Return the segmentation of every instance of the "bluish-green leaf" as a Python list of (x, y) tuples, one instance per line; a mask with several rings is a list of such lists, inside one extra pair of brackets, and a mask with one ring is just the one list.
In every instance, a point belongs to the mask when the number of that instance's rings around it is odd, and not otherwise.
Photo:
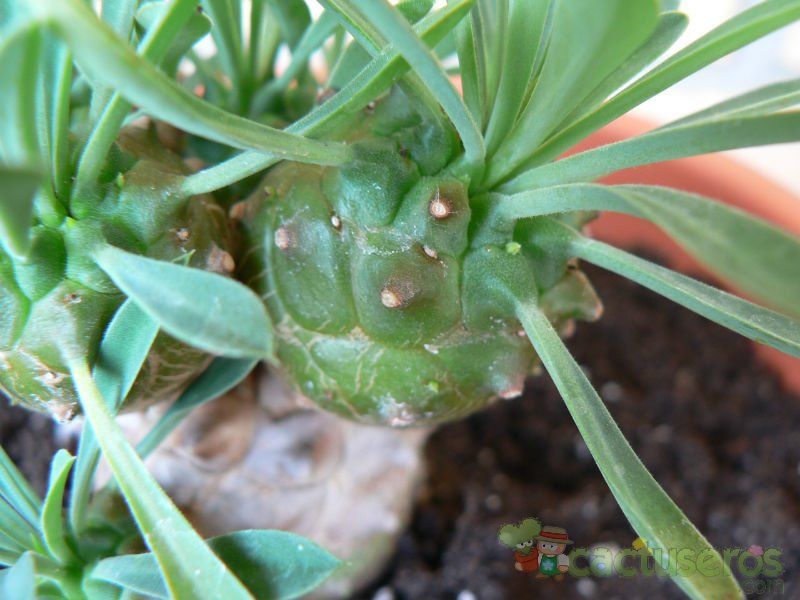
[(34, 567), (34, 562), (31, 553), (25, 553), (18, 560), (16, 564), (5, 572), (2, 581), (2, 597), (11, 600), (36, 600), (36, 579)]
[(559, 127), (563, 128), (568, 126), (582, 118), (595, 109), (632, 79), (648, 67), (669, 50), (686, 30), (690, 20), (684, 13), (668, 12), (659, 16), (658, 26), (649, 39), (632, 54), (593, 91), (573, 112)]
[(665, 129), (683, 126), (694, 123), (725, 118), (765, 115), (789, 108), (800, 104), (800, 79), (794, 79), (765, 86), (722, 102), (665, 125), (661, 129)]
[(655, 2), (636, 0), (604, 0), (602, 10), (598, 10), (595, 0), (571, 0), (555, 2), (549, 46), (537, 85), (516, 127), (495, 155), (490, 165), (487, 184), (493, 185), (504, 179), (525, 161), (567, 116), (609, 75), (613, 72), (651, 36), (657, 27), (659, 15)]
[(75, 557), (68, 544), (65, 535), (63, 508), (64, 493), (69, 474), (75, 459), (64, 449), (57, 451), (51, 462), (50, 476), (47, 494), (44, 501), (41, 518), (41, 529), (47, 549), (51, 556), (63, 564), (67, 563)]
[[(158, 324), (132, 300), (127, 300), (117, 311), (106, 330), (96, 358), (93, 373), (103, 397), (110, 403), (109, 408), (115, 413), (130, 391), (147, 357), (158, 332)], [(79, 443), (77, 463), (75, 467), (70, 502), (70, 519), (74, 531), (80, 533), (92, 488), (92, 482), (99, 459), (99, 448), (91, 426), (87, 424), (83, 429)]]
[(0, 546), (5, 548), (6, 552), (12, 555), (16, 555), (28, 549), (35, 547), (37, 542), (38, 534), (28, 522), (24, 520), (16, 510), (2, 497), (0, 497), (0, 537), (4, 541)]
[(573, 242), (573, 249), (577, 256), (638, 283), (743, 336), (763, 344), (769, 345), (792, 356), (800, 357), (800, 322), (732, 295), (688, 277), (597, 241), (583, 238)]
[[(336, 17), (340, 23), (371, 56), (376, 57), (386, 51), (391, 44), (389, 40), (381, 29), (358, 8), (354, 0), (320, 0), (321, 4)], [(403, 91), (414, 108), (425, 118), (429, 119), (444, 129), (448, 129), (450, 125), (440, 109), (439, 101), (417, 72), (411, 70), (404, 73), (398, 84)]]
[(38, 526), (41, 507), (41, 500), (4, 450), (0, 445), (0, 496), (6, 499), (13, 508), (32, 526)]
[[(465, 103), (476, 122), (484, 129), (488, 116), (486, 106), (484, 76), (480, 68), (477, 55), (475, 35), (471, 16), (460, 23), (454, 33), (459, 65), (459, 73), (461, 77), (462, 92)], [(447, 3), (452, 4), (452, 0)]]
[(283, 37), (292, 49), (296, 46), (311, 23), (311, 15), (305, 0), (255, 0), (258, 1), (265, 1), (269, 4), (278, 23)]
[(552, 0), (533, 2), (526, 0), (511, 0), (509, 4), (507, 33), (503, 36), (503, 46), (502, 65), (499, 84), (486, 135), (488, 154), (493, 154), (511, 130), (515, 123), (524, 102), (527, 89), (533, 75), (539, 53), (545, 52), (544, 36), (547, 17), (552, 5)]
[[(130, 112), (131, 106), (117, 90), (109, 98), (98, 115), (78, 161), (75, 189), (75, 195), (92, 195), (92, 189), (106, 164), (108, 153), (115, 142), (126, 117)], [(137, 47), (137, 53), (155, 65), (160, 65), (176, 42), (176, 37), (185, 30), (192, 19), (202, 20), (206, 17), (197, 13), (197, 5), (195, 0), (176, 0), (169, 2), (152, 2), (143, 6), (137, 14), (137, 18), (146, 25), (146, 32)]]
[(96, 18), (90, 9), (78, 0), (64, 0), (54, 3), (49, 0), (31, 0), (32, 7), (36, 9), (41, 18), (53, 22), (61, 36), (67, 40), (78, 62), (91, 78), (112, 87), (130, 102), (141, 107), (154, 117), (170, 123), (190, 133), (239, 148), (257, 150), (285, 159), (322, 164), (341, 164), (351, 159), (353, 151), (344, 144), (316, 141), (290, 134), (229, 113), (198, 98), (165, 75), (120, 40)]
[(36, 165), (39, 159), (38, 148), (35, 98), (40, 54), (42, 43), (42, 28), (35, 24), (15, 30), (9, 35), (0, 40), (0, 103), (4, 109), (0, 113), (0, 160), (13, 165)]
[(0, 242), (5, 250), (14, 256), (25, 256), (30, 246), (30, 232), (33, 222), (33, 205), (38, 187), (43, 182), (40, 174), (29, 169), (0, 166), (0, 222)]
[(103, 246), (94, 256), (98, 263), (120, 289), (138, 304), (163, 329), (181, 341), (214, 354), (235, 357), (264, 359), (271, 357), (273, 346), (273, 330), (261, 298), (242, 284), (214, 273), (134, 255), (110, 246)]
[(177, 600), (194, 600), (198, 598), (223, 598), (227, 600), (250, 600), (251, 596), (210, 549), (167, 495), (159, 486), (136, 452), (127, 441), (92, 377), (85, 359), (74, 359), (69, 367), (79, 395), (82, 409), (94, 431), (105, 457), (147, 545), (153, 551), (171, 596)]
[(607, 186), (588, 184), (576, 184), (539, 189), (510, 196), (493, 195), (487, 227), (479, 233), (479, 238), (489, 243), (504, 243), (511, 238), (515, 223), (520, 219), (576, 211), (609, 211), (626, 213), (649, 220), (660, 227), (710, 270), (723, 277), (738, 289), (789, 315), (800, 316), (800, 238), (733, 207), (696, 195), (667, 188), (647, 186)]
[(398, 11), (384, 0), (355, 0), (355, 2), (380, 31), (393, 45), (421, 77), (424, 83), (438, 100), (457, 130), (464, 145), (466, 158), (471, 165), (482, 166), (485, 156), (485, 149), (482, 134), (462, 99), (432, 52), (422, 41)]
[[(340, 89), (344, 87), (361, 71), (368, 65), (372, 57), (360, 44), (349, 44), (330, 75), (328, 85), (334, 89)], [(433, 5), (432, 0), (406, 0), (397, 4), (397, 8), (410, 23), (415, 24), (429, 12)], [(326, 12), (323, 17), (333, 18), (330, 13)]]
[(554, 136), (537, 151), (530, 166), (542, 164), (554, 159), (593, 132), (610, 123), (630, 110), (708, 65), (733, 52), (800, 18), (800, 3), (796, 0), (765, 0), (740, 13), (700, 38), (633, 82), (603, 106)]
[[(336, 570), (342, 563), (312, 541), (287, 532), (266, 530), (246, 530), (210, 539), (208, 544), (239, 578), (257, 599), (286, 600), (299, 597), (313, 590)], [(136, 592), (160, 598), (167, 598), (166, 591), (158, 574), (155, 561), (150, 553), (109, 558), (99, 562), (91, 574), (93, 578), (111, 582)]]
[(647, 540), (649, 546), (664, 549), (661, 566), (676, 569), (676, 564), (669, 565), (671, 550), (689, 550), (697, 555), (701, 552), (710, 559), (707, 564), (719, 573), (715, 578), (694, 569), (685, 576), (673, 575), (673, 580), (690, 597), (699, 599), (714, 598), (744, 598), (743, 593), (719, 554), (693, 525), (652, 476), (633, 450), (581, 368), (571, 355), (542, 311), (532, 303), (519, 299), (517, 314), (537, 353), (557, 387), (588, 448), (621, 509), (639, 536)]
[[(287, 131), (309, 135), (315, 135), (322, 131), (340, 116), (362, 108), (380, 94), (386, 91), (408, 67), (396, 51), (390, 48), (372, 60), (364, 70), (339, 93), (287, 128)], [(188, 177), (181, 188), (185, 194), (192, 195), (213, 191), (234, 183), (261, 171), (276, 163), (277, 159), (254, 152), (244, 152), (224, 162)], [(417, 25), (416, 30), (427, 44), (435, 45), (455, 28), (472, 6), (474, 0), (457, 0), (450, 3), (447, 8), (430, 14)]]
[(590, 181), (627, 168), (738, 148), (794, 142), (800, 140), (800, 112), (789, 112), (762, 116), (733, 116), (714, 119), (706, 119), (677, 126), (670, 126), (633, 138), (580, 153), (533, 169), (521, 174), (499, 188), (504, 193), (514, 193), (534, 188)]
[(158, 332), (158, 324), (132, 300), (127, 300), (118, 310), (109, 324), (103, 337), (93, 369), (93, 374), (104, 396), (111, 401), (110, 408), (116, 411), (130, 391), (147, 357)]
[(258, 362), (251, 359), (216, 358), (211, 364), (182, 394), (149, 432), (136, 448), (142, 457), (147, 457), (183, 420), (194, 409), (206, 403), (219, 397), (240, 383), (253, 369)]
[[(191, 15), (181, 28), (170, 31), (166, 38), (168, 42), (168, 48), (164, 53), (162, 58), (150, 58), (156, 63), (161, 62), (165, 71), (170, 74), (174, 74), (181, 58), (201, 39), (208, 34), (212, 27), (212, 22), (205, 13), (192, 10)], [(170, 4), (169, 0), (161, 0), (142, 5), (136, 13), (136, 22), (149, 32), (153, 27), (158, 27), (163, 20), (164, 9)]]
[(212, 21), (212, 34), (219, 53), (221, 62), (226, 72), (236, 84), (240, 83), (244, 64), (243, 41), (241, 27), (241, 20), (240, 3), (233, 0), (202, 0), (203, 9), (210, 17)]
[[(330, 12), (324, 12), (319, 19), (315, 20), (308, 28), (292, 53), (291, 60), (283, 73), (268, 81), (253, 97), (251, 109), (251, 115), (257, 115), (263, 113), (273, 100), (288, 89), (292, 81), (299, 77), (308, 68), (311, 55), (323, 46), (326, 40), (338, 30), (341, 31), (339, 24)], [(329, 81), (329, 87), (337, 87), (337, 86)]]
[(101, 17), (123, 40), (128, 40), (131, 34), (134, 21), (134, 17), (139, 0), (103, 0), (101, 7)]

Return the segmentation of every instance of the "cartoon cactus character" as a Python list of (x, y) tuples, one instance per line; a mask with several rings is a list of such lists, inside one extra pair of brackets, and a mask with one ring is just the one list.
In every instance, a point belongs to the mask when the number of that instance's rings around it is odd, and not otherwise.
[(498, 533), (499, 542), (510, 549), (515, 550), (521, 554), (528, 555), (536, 548), (536, 538), (542, 530), (541, 522), (537, 519), (533, 518), (528, 518), (517, 524), (508, 524), (503, 526)]
[[(20, 210), (2, 210), (4, 303), (15, 305), (12, 332), (47, 319), (26, 309), (52, 296), (71, 320), (74, 344), (52, 349), (26, 339), (4, 381), (30, 405), (57, 400), (39, 363), (72, 377), (78, 397), (174, 595), (191, 597), (214, 590), (232, 599), (247, 593), (231, 578), (218, 584), (194, 577), (197, 567), (209, 577), (219, 564), (155, 486), (137, 486), (131, 475), (150, 481), (132, 449), (113, 444), (114, 424), (101, 392), (121, 402), (149, 357), (160, 353), (156, 330), (206, 352), (224, 354), (183, 394), (144, 445), (150, 449), (191, 408), (235, 384), (258, 358), (276, 362), (301, 391), (324, 408), (363, 422), (399, 426), (436, 422), (468, 414), (498, 397), (513, 397), (539, 362), (553, 378), (605, 479), (637, 533), (661, 547), (708, 552), (719, 568), (719, 577), (681, 576), (675, 580), (691, 597), (741, 597), (741, 591), (708, 543), (646, 471), (559, 336), (573, 319), (597, 319), (601, 307), (578, 262), (590, 262), (630, 278), (737, 332), (797, 357), (800, 351), (800, 239), (713, 200), (660, 187), (600, 185), (592, 182), (619, 169), (717, 151), (800, 140), (797, 81), (767, 86), (621, 143), (558, 158), (578, 141), (704, 66), (800, 18), (800, 0), (764, 0), (647, 71), (687, 27), (674, 2), (647, 0), (511, 0), (452, 0), (434, 11), (430, 0), (320, 0), (324, 13), (312, 22), (303, 1), (253, 2), (249, 43), (243, 45), (242, 2), (204, 0), (219, 54), (211, 64), (195, 60), (196, 80), (175, 76), (176, 61), (192, 44), (197, 1), (104, 2), (104, 25), (81, 0), (0, 3), (13, 8), (3, 64), (16, 84), (3, 175)], [(581, 230), (598, 211), (624, 212), (656, 223), (693, 255), (743, 291), (772, 307), (760, 306), (591, 239)], [(188, 136), (182, 157), (212, 162), (191, 175), (157, 168), (114, 142), (129, 104)], [(231, 280), (209, 272), (226, 248), (225, 226), (201, 214), (191, 227), (209, 230), (184, 254), (180, 243), (187, 216), (212, 191), (236, 203), (229, 213), (242, 237), (235, 274), (264, 300)], [(68, 111), (71, 89), (92, 91), (86, 124), (103, 108), (70, 182)], [(292, 91), (313, 88), (308, 59), (320, 47), (328, 61), (314, 106), (292, 101)], [(63, 283), (117, 299), (79, 316)], [(292, 57), (281, 75), (271, 78), (277, 38), (288, 45)], [(191, 543), (182, 551), (159, 525), (169, 520)], [(41, 95), (45, 110), (31, 111), (24, 101), (42, 89), (59, 93)], [(38, 53), (58, 66), (40, 70), (52, 78), (32, 77)], [(299, 117), (279, 131), (270, 109)], [(141, 18), (134, 37), (130, 16), (138, 5), (153, 12)], [(176, 387), (206, 365), (198, 355)], [(135, 348), (119, 350), (119, 339), (136, 330)], [(151, 180), (149, 189), (137, 191), (137, 167)], [(448, 74), (441, 59), (453, 59), (458, 68)], [(50, 173), (40, 174), (42, 147)], [(62, 54), (50, 54), (50, 36)], [(273, 166), (258, 185), (253, 177)], [(99, 390), (105, 376), (115, 384)], [(451, 75), (460, 75), (461, 94)]]

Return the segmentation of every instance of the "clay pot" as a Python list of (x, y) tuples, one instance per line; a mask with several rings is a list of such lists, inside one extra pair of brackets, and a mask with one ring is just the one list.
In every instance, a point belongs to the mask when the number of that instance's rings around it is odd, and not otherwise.
[[(759, 173), (728, 157), (717, 154), (684, 159), (626, 170), (605, 178), (602, 182), (615, 184), (632, 183), (667, 186), (704, 195), (724, 202), (767, 220), (794, 234), (800, 235), (800, 198)], [(673, 268), (689, 275), (702, 276), (733, 292), (737, 290), (692, 258), (656, 226), (635, 217), (613, 213), (605, 213), (591, 225), (591, 234), (596, 238), (626, 249), (650, 249), (665, 257)], [(576, 151), (616, 142), (654, 129), (654, 125), (640, 118), (625, 116), (593, 135), (578, 146)], [(777, 371), (788, 388), (800, 394), (800, 360), (781, 353), (769, 347), (754, 343), (759, 357)]]

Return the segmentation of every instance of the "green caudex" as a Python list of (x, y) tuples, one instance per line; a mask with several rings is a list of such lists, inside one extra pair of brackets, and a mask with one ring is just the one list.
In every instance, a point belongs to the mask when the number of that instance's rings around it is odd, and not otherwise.
[[(112, 415), (122, 401), (129, 405), (173, 395), (206, 366), (209, 354), (221, 355), (191, 384), (137, 450), (146, 455), (193, 408), (232, 387), (262, 358), (271, 362), (321, 407), (363, 422), (399, 426), (433, 423), (468, 414), (499, 397), (514, 397), (539, 363), (552, 377), (621, 509), (649, 547), (686, 549), (711, 556), (716, 575), (676, 574), (673, 579), (691, 597), (739, 597), (743, 594), (719, 556), (648, 473), (560, 338), (576, 319), (598, 319), (601, 305), (579, 267), (582, 260), (615, 271), (751, 339), (800, 357), (800, 239), (761, 220), (706, 198), (654, 186), (607, 186), (592, 182), (620, 169), (717, 151), (800, 140), (800, 84), (796, 79), (760, 88), (638, 137), (557, 160), (573, 145), (644, 101), (730, 53), (800, 18), (800, 0), (764, 0), (651, 68), (682, 34), (688, 21), (672, 1), (594, 0), (453, 0), (435, 11), (431, 1), (321, 0), (323, 14), (313, 21), (303, 1), (255, 2), (248, 16), (236, 2), (183, 0), (141, 3), (133, 28), (134, 2), (104, 2), (103, 23), (82, 0), (5, 2), (14, 16), (3, 44), (4, 96), (14, 118), (3, 120), (3, 179), (14, 192), (0, 212), (4, 253), (0, 268), (4, 314), (2, 384), (23, 402), (59, 413), (76, 401), (89, 421), (76, 464), (70, 527), (77, 534), (85, 527), (91, 477), (101, 448), (161, 573), (158, 591), (177, 597), (248, 597), (231, 563), (211, 552), (145, 471), (136, 451), (120, 440)], [(731, 285), (771, 307), (760, 306), (585, 236), (582, 227), (600, 211), (624, 212), (653, 222)], [(132, 104), (152, 122), (179, 130), (181, 158), (203, 159), (205, 168), (190, 174), (152, 138), (136, 143), (118, 134)], [(207, 62), (188, 49), (210, 29), (219, 53)], [(307, 65), (317, 49), (327, 62), (319, 89)], [(291, 59), (279, 75), (273, 67), (279, 46), (288, 47)], [(24, 98), (44, 88), (42, 111), (27, 110)], [(231, 210), (225, 223), (206, 194), (213, 192)], [(176, 76), (178, 58), (194, 63), (194, 75)], [(232, 271), (235, 257), (235, 276), (252, 290), (218, 273)], [(177, 370), (157, 379), (164, 364)], [(250, 16), (249, 39), (241, 24)], [(229, 246), (228, 225), (237, 239)]]
[(476, 245), (473, 241), (486, 217), (485, 206), (469, 192), (470, 179), (453, 171), (458, 149), (454, 136), (417, 116), (401, 92), (366, 108), (356, 130), (346, 129), (347, 140), (356, 151), (356, 159), (341, 168), (287, 163), (275, 167), (249, 199), (233, 208), (232, 214), (242, 227), (245, 250), (239, 277), (265, 298), (275, 325), (278, 360), (302, 392), (324, 408), (367, 423), (395, 426), (425, 424), (463, 416), (495, 399), (519, 396), (537, 360), (515, 313), (515, 302), (498, 276), (506, 277), (527, 296), (533, 296), (560, 328), (574, 318), (592, 319), (600, 316), (600, 303), (586, 278), (564, 254), (534, 256), (529, 250), (530, 227), (523, 227), (499, 246)]
[[(235, 265), (230, 252), (231, 242), (224, 211), (208, 197), (188, 197), (176, 191), (172, 183), (186, 171), (178, 157), (161, 147), (153, 132), (131, 132), (118, 139), (120, 168), (95, 202), (77, 201), (57, 212), (34, 219), (29, 250), (19, 257), (0, 252), (0, 284), (4, 301), (2, 340), (0, 347), (0, 384), (11, 399), (29, 408), (46, 411), (66, 421), (79, 411), (79, 402), (65, 356), (84, 356), (94, 363), (101, 338), (115, 312), (121, 307), (125, 297), (93, 256), (106, 244), (133, 253), (231, 276)], [(128, 409), (175, 398), (210, 363), (210, 356), (161, 332), (157, 337), (125, 403)]]

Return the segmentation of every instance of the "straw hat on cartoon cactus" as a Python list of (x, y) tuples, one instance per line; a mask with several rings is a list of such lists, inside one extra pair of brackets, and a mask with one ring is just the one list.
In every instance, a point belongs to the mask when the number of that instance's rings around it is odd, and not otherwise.
[(574, 542), (568, 538), (568, 534), (564, 528), (545, 526), (541, 531), (539, 535), (534, 538), (538, 541), (542, 541), (560, 544), (573, 544)]

